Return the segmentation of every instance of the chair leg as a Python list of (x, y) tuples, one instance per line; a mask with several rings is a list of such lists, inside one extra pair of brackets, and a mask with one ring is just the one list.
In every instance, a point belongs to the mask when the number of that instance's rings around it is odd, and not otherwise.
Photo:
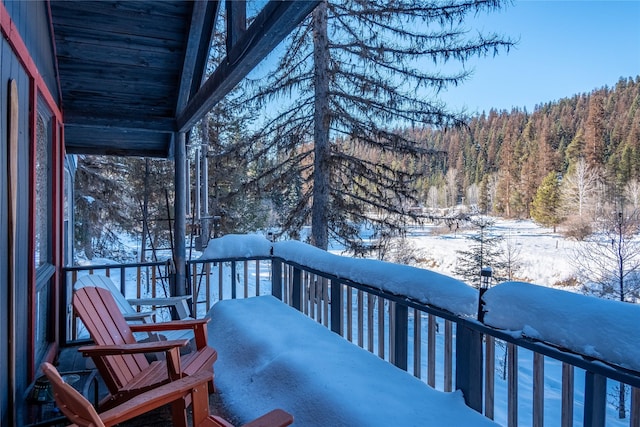
[(208, 383), (203, 383), (193, 388), (191, 392), (192, 408), (192, 413), (193, 427), (197, 427), (203, 425), (203, 421), (207, 419), (210, 415), (209, 408), (209, 402)]
[(186, 404), (185, 399), (178, 399), (171, 404), (172, 417), (173, 425), (176, 427), (187, 427), (187, 419)]

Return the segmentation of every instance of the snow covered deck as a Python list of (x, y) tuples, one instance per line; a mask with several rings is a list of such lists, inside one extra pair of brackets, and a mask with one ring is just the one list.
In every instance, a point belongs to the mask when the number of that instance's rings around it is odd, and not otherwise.
[(262, 296), (241, 300), (228, 300), (217, 302), (209, 313), (212, 318), (208, 341), (218, 350), (219, 358), (216, 364), (216, 384), (222, 400), (231, 412), (246, 421), (274, 408), (283, 408), (295, 416), (295, 424), (308, 427), (349, 426), (488, 426), (497, 425), (465, 405), (461, 392), (446, 393), (434, 390), (413, 376), (349, 342), (301, 313), (271, 296)]

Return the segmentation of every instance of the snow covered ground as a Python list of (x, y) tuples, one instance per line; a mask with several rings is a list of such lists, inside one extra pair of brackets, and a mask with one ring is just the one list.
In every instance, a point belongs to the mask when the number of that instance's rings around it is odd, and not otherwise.
[[(565, 239), (560, 233), (553, 233), (551, 229), (541, 227), (529, 220), (513, 220), (495, 219), (495, 224), (487, 229), (489, 233), (501, 235), (505, 240), (510, 240), (519, 252), (515, 259), (519, 265), (515, 279), (534, 283), (544, 286), (552, 286), (558, 282), (568, 279), (574, 275), (574, 268), (570, 261), (573, 250), (578, 245), (577, 241)], [(427, 225), (426, 227), (413, 229), (409, 232), (408, 239), (416, 248), (424, 251), (426, 256), (435, 263), (428, 268), (455, 277), (455, 272), (458, 255), (455, 251), (462, 250), (467, 250), (471, 242), (467, 237), (472, 234), (477, 234), (477, 229), (470, 229), (461, 230), (455, 233), (442, 234), (432, 233), (439, 226), (433, 225)]]

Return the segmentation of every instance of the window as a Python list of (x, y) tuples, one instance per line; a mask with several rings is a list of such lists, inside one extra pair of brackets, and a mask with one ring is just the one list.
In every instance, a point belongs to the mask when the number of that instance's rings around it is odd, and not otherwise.
[(51, 168), (52, 124), (51, 115), (47, 109), (40, 104), (37, 117), (36, 130), (35, 173), (35, 244), (34, 259), (36, 268), (51, 262), (51, 180)]
[(36, 286), (35, 303), (35, 326), (34, 330), (35, 348), (35, 361), (36, 365), (42, 360), (50, 343), (53, 339), (51, 312), (52, 285), (55, 269), (53, 265), (52, 238), (53, 219), (52, 221), (53, 180), (52, 167), (53, 138), (55, 126), (51, 112), (43, 102), (38, 102), (36, 123), (35, 157), (33, 161), (35, 178), (34, 183), (35, 200), (34, 211), (35, 220), (34, 227), (34, 262)]

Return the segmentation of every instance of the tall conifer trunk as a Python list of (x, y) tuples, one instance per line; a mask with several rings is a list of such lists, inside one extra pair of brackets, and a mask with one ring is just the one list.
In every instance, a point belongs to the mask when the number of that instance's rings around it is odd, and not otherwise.
[(314, 84), (315, 92), (314, 115), (314, 172), (312, 218), (312, 244), (317, 247), (326, 250), (328, 246), (328, 222), (330, 179), (330, 157), (329, 134), (330, 121), (329, 102), (329, 50), (327, 28), (327, 5), (326, 0), (318, 5), (313, 13), (314, 69)]

